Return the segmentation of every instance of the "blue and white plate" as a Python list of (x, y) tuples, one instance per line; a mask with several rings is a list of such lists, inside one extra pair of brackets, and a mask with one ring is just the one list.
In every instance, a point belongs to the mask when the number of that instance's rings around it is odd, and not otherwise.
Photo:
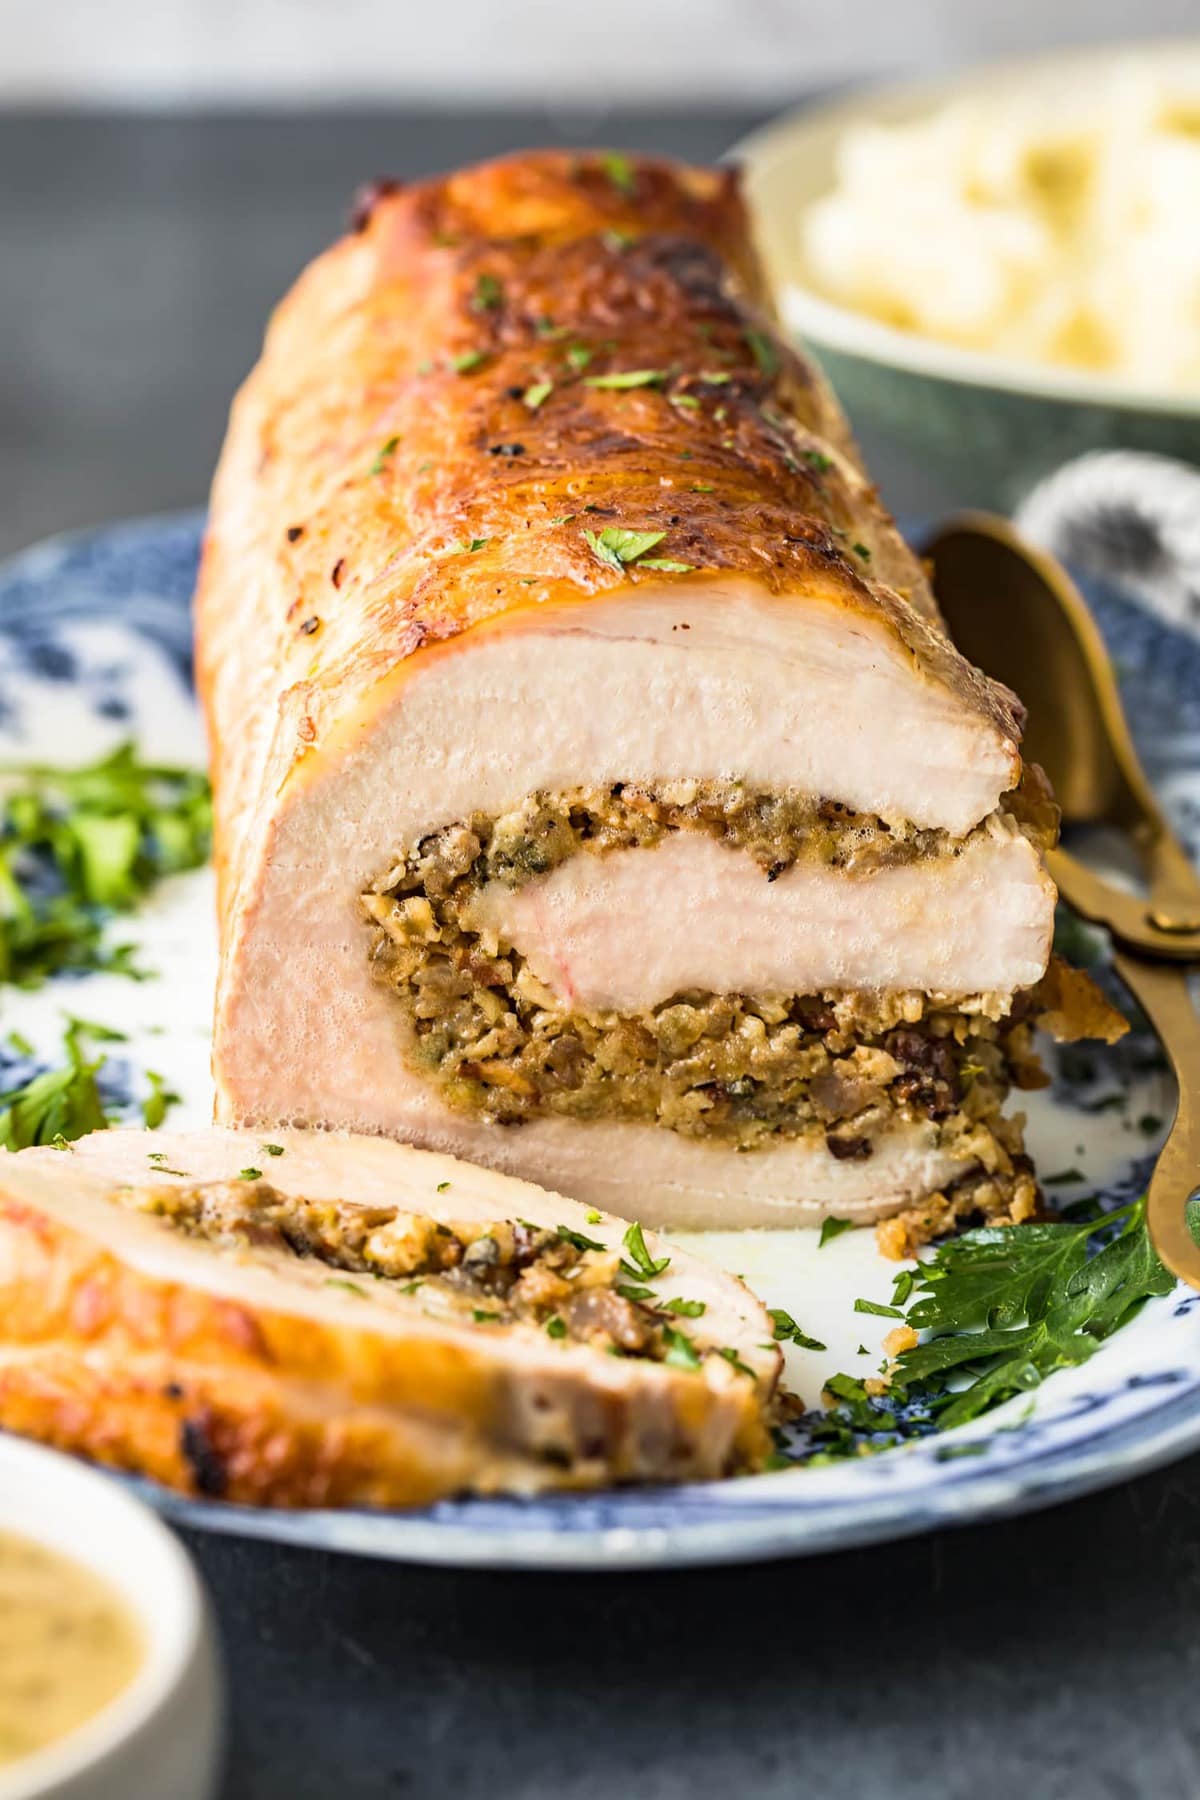
[[(1182, 1289), (1150, 1305), (1083, 1366), (1053, 1375), (1038, 1390), (949, 1437), (924, 1439), (862, 1460), (684, 1489), (628, 1490), (583, 1497), (446, 1502), (419, 1513), (285, 1513), (190, 1502), (151, 1488), (148, 1495), (172, 1518), (189, 1525), (392, 1558), (479, 1566), (644, 1567), (747, 1560), (848, 1546), (1018, 1511), (1086, 1492), (1200, 1448), (1200, 1298)], [(183, 515), (131, 523), (38, 546), (0, 571), (0, 759), (84, 761), (129, 736), (154, 760), (199, 761), (202, 739), (191, 690), (188, 608), (200, 540), (200, 517)], [(204, 871), (165, 883), (120, 934), (160, 978), (139, 983), (98, 974), (0, 998), (0, 1032), (17, 1031), (48, 1062), (58, 1054), (64, 1013), (84, 1014), (127, 1033), (106, 1071), (109, 1095), (135, 1103), (152, 1068), (184, 1096), (170, 1123), (202, 1126), (211, 1114), (207, 1033), (216, 956), (211, 880)], [(849, 1232), (819, 1249), (815, 1231), (691, 1234), (690, 1246), (744, 1276), (769, 1305), (785, 1307), (827, 1351), (788, 1350), (790, 1385), (813, 1404), (832, 1372), (874, 1373), (890, 1321), (854, 1313), (855, 1297), (887, 1301), (896, 1267), (878, 1257), (871, 1231)], [(1079, 1169), (1087, 1181), (1069, 1191), (1126, 1198), (1140, 1190), (1175, 1101), (1153, 1041), (1135, 1034), (1116, 1049), (1074, 1059), (1047, 1094), (1028, 1096), (1030, 1146), (1043, 1173)], [(1200, 644), (1116, 595), (1092, 595), (1121, 673), (1135, 735), (1169, 815), (1194, 852), (1200, 845)], [(8, 1086), (18, 1052), (0, 1047), (0, 1079)]]

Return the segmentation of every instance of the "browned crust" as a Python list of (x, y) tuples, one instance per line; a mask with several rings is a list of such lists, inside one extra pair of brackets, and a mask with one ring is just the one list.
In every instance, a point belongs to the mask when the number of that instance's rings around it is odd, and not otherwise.
[(620, 1480), (710, 1479), (760, 1462), (768, 1449), (761, 1398), (749, 1381), (714, 1388), (699, 1378), (654, 1366), (621, 1365), (629, 1377), (618, 1385), (582, 1384), (577, 1373), (514, 1376), (497, 1357), (427, 1335), (400, 1337), (255, 1307), (147, 1275), (40, 1210), (0, 1194), (0, 1426), (199, 1496), (273, 1506), (416, 1506), (453, 1493), (593, 1487)]
[[(966, 664), (943, 637), (926, 579), (869, 485), (842, 415), (819, 371), (777, 336), (736, 176), (640, 158), (624, 169), (601, 156), (548, 151), (519, 155), (415, 186), (381, 191), (350, 235), (307, 270), (274, 317), (261, 361), (238, 399), (217, 482), (197, 600), (199, 681), (207, 705), (216, 772), (219, 870), (236, 852), (237, 824), (267, 780), (268, 739), (283, 714), (269, 785), (408, 657), (498, 617), (628, 591), (662, 573), (609, 570), (589, 549), (583, 530), (613, 526), (666, 532), (654, 554), (693, 566), (696, 574), (669, 576), (689, 589), (730, 571), (795, 604), (814, 594), (877, 620), (923, 671), (1017, 742), (1021, 717), (1015, 698)], [(593, 376), (638, 369), (663, 370), (663, 382), (620, 392), (587, 385)], [(521, 396), (547, 380), (554, 386), (535, 410)], [(570, 365), (574, 345), (589, 350), (586, 370)], [(456, 372), (453, 358), (478, 353), (478, 366)]]

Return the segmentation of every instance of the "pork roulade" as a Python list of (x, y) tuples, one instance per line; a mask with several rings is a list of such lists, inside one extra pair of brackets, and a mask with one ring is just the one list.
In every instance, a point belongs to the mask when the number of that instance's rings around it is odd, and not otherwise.
[(974, 1213), (1021, 1219), (1038, 1204), (1018, 1127), (1000, 1113), (1015, 1070), (1028, 1079), (1031, 996), (1048, 968), (1055, 894), (1042, 860), (1057, 825), (1053, 800), (1019, 756), (1020, 703), (964, 661), (945, 636), (923, 572), (882, 510), (821, 374), (776, 336), (733, 173), (558, 152), (529, 154), (368, 199), (356, 230), (308, 269), (272, 321), (261, 361), (238, 397), (215, 488), (198, 597), (198, 657), (213, 746), (222, 943), (215, 1054), (219, 1118), (230, 1123), (342, 1126), (457, 1152), (656, 1224), (721, 1225), (874, 1218), (919, 1204), (925, 1229)]

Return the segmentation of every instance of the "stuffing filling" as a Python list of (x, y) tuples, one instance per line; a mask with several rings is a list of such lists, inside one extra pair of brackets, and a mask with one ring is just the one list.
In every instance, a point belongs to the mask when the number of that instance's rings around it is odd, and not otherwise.
[(585, 1234), (566, 1227), (544, 1228), (519, 1220), (447, 1224), (397, 1208), (286, 1195), (264, 1180), (235, 1179), (185, 1187), (160, 1184), (120, 1189), (114, 1197), (122, 1204), (160, 1219), (176, 1230), (232, 1251), (289, 1255), (326, 1265), (329, 1285), (367, 1297), (389, 1292), (417, 1298), (422, 1310), (458, 1323), (486, 1326), (529, 1324), (555, 1339), (583, 1343), (606, 1351), (699, 1370), (709, 1354), (752, 1373), (730, 1350), (702, 1344), (680, 1330), (680, 1320), (703, 1316), (703, 1301), (660, 1301), (647, 1283), (667, 1266), (667, 1259), (654, 1263), (636, 1226), (625, 1242), (634, 1263)]
[[(1038, 1083), (1028, 1021), (1003, 1016), (1007, 999), (982, 995), (966, 1005), (916, 993), (753, 996), (689, 991), (636, 1015), (565, 1008), (510, 945), (484, 939), (470, 921), (472, 900), (489, 880), (517, 887), (572, 856), (654, 844), (674, 830), (705, 831), (751, 854), (770, 879), (804, 856), (854, 871), (946, 850), (945, 833), (894, 827), (826, 801), (751, 793), (737, 783), (677, 782), (650, 789), (634, 785), (534, 796), (502, 818), (473, 817), (429, 835), (405, 852), (362, 899), (375, 974), (394, 991), (406, 1016), (411, 1053), (438, 1082), (449, 1104), (509, 1127), (545, 1114), (651, 1122), (679, 1133), (751, 1151), (783, 1138), (818, 1136), (838, 1159), (869, 1159), (877, 1136), (898, 1120), (936, 1123), (939, 1142), (984, 1172), (996, 1210), (1013, 1204), (1016, 1184), (1026, 1182), (1019, 1123), (1000, 1114), (1015, 1072), (1021, 1086)], [(1042, 838), (1054, 823), (1035, 795), (1024, 793), (1012, 808), (1018, 827)]]

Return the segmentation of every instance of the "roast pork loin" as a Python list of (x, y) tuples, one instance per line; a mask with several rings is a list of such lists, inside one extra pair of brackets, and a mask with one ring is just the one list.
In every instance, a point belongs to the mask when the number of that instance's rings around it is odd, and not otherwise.
[(493, 1172), (379, 1139), (283, 1132), (273, 1139), (225, 1131), (176, 1135), (118, 1130), (0, 1158), (0, 1425), (206, 1498), (285, 1506), (417, 1505), (460, 1492), (530, 1491), (613, 1482), (711, 1478), (759, 1466), (771, 1446), (764, 1420), (781, 1362), (766, 1312), (736, 1278), (575, 1202)]
[(1048, 961), (1055, 894), (1042, 862), (1056, 809), (1019, 754), (1021, 707), (966, 662), (946, 638), (925, 578), (876, 498), (825, 380), (776, 334), (734, 175), (613, 156), (544, 151), (374, 196), (354, 231), (307, 270), (272, 320), (261, 360), (238, 398), (218, 473), (197, 601), (198, 662), (213, 746), (222, 948), (215, 1051), (219, 1119), (273, 1129), (288, 1123), (388, 1134), (543, 1180), (586, 1201), (663, 1224), (720, 1225), (876, 1218), (950, 1193), (954, 1211), (1022, 1218), (1038, 1204), (1016, 1123), (1000, 1114), (1014, 1065), (1029, 1069), (1030, 996)]

